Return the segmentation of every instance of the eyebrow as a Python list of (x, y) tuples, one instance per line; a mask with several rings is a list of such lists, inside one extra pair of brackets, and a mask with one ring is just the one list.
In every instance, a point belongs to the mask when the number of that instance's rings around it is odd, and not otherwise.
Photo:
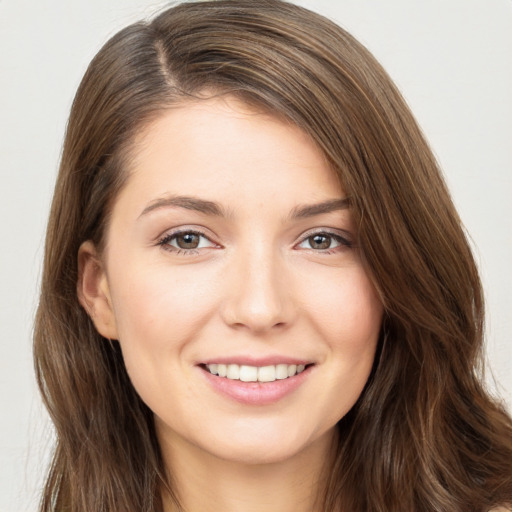
[(350, 207), (350, 198), (346, 197), (347, 198), (340, 198), (328, 200), (316, 204), (308, 205), (299, 205), (292, 209), (290, 216), (291, 219), (300, 219), (312, 217), (318, 215), (346, 209)]
[(191, 196), (168, 196), (166, 197), (157, 199), (151, 202), (142, 212), (139, 216), (139, 218), (154, 210), (169, 207), (174, 207), (192, 210), (211, 216), (221, 216), (226, 217), (228, 215), (220, 205), (214, 202)]
[[(215, 202), (198, 198), (193, 196), (167, 196), (153, 201), (145, 208), (139, 216), (139, 218), (157, 209), (169, 207), (181, 208), (196, 211), (203, 214), (213, 216), (226, 217), (230, 216), (222, 206)], [(350, 207), (350, 198), (337, 198), (324, 201), (319, 203), (307, 205), (299, 205), (293, 208), (288, 217), (293, 220), (307, 218), (340, 210), (346, 209)]]

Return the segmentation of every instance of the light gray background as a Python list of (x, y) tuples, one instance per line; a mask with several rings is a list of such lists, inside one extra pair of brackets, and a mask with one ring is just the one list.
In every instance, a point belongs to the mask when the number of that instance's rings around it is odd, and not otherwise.
[[(31, 327), (36, 304), (45, 224), (68, 111), (76, 88), (89, 61), (107, 38), (124, 25), (148, 15), (163, 4), (141, 0), (0, 0), (0, 223), (1, 237), (0, 294), (0, 411), (0, 512), (35, 511), (52, 433), (35, 389), (31, 357)], [(512, 406), (512, 345), (510, 341), (512, 309), (512, 57), (512, 0), (306, 0), (296, 2), (330, 16), (366, 44), (395, 79), (423, 128), (441, 164), (463, 220), (472, 238), (484, 281), (488, 307), (488, 356), (500, 395)], [(489, 374), (489, 381), (494, 388), (494, 378)]]

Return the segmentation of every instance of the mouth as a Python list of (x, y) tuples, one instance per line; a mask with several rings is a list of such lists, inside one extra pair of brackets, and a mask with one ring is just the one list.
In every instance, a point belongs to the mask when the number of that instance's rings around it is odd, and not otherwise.
[[(223, 397), (245, 405), (254, 406), (262, 406), (269, 405), (279, 402), (287, 396), (292, 396), (309, 379), (315, 364), (302, 361), (297, 361), (286, 363), (278, 360), (276, 365), (269, 364), (270, 361), (261, 361), (259, 365), (251, 364), (236, 364), (231, 361), (215, 362), (211, 361), (197, 365), (210, 387)], [(239, 361), (246, 363), (253, 361)]]
[(283, 364), (259, 366), (233, 364), (211, 363), (200, 365), (204, 370), (215, 376), (235, 381), (248, 382), (270, 383), (278, 380), (284, 380), (296, 376), (313, 364)]

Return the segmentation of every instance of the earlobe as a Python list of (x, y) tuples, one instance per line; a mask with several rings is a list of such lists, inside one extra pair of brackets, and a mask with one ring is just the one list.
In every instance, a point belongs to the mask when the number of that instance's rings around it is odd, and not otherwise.
[(86, 311), (92, 320), (97, 330), (103, 337), (111, 339), (118, 339), (114, 312), (112, 306), (109, 287), (105, 270), (94, 245), (91, 241), (85, 241), (80, 247), (78, 253), (78, 270), (77, 293), (79, 301)]

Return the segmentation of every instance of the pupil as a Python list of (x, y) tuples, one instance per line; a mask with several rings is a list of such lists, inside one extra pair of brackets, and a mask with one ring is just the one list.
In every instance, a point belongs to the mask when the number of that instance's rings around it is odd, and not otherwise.
[(324, 235), (315, 235), (309, 238), (310, 242), (312, 248), (317, 249), (326, 249), (330, 247), (331, 243), (331, 237)]
[(177, 244), (180, 248), (185, 249), (193, 249), (198, 247), (199, 243), (199, 235), (192, 233), (186, 233), (178, 236), (177, 240)]

